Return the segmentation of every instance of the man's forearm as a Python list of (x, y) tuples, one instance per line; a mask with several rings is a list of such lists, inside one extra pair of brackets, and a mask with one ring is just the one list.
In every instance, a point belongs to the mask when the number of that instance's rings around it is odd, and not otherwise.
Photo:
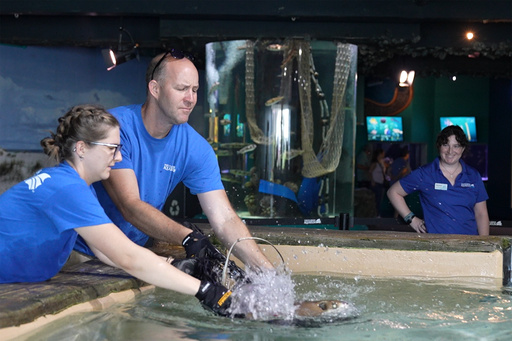
[(191, 231), (168, 217), (162, 212), (147, 203), (141, 201), (133, 204), (123, 212), (123, 215), (127, 221), (149, 236), (154, 238), (160, 240), (175, 244), (180, 246), (182, 241)]
[(262, 252), (250, 233), (246, 225), (242, 222), (240, 218), (237, 217), (229, 221), (231, 223), (225, 223), (222, 228), (213, 227), (220, 240), (229, 248), (235, 243), (237, 243), (233, 250), (233, 254), (243, 262), (247, 266), (258, 268), (273, 268), (272, 264)]

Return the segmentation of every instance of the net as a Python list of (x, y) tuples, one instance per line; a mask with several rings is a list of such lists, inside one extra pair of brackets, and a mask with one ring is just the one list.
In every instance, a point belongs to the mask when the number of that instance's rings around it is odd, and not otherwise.
[[(301, 134), (301, 153), (303, 160), (302, 175), (311, 178), (320, 177), (334, 171), (339, 163), (343, 145), (343, 137), (345, 118), (345, 92), (351, 69), (352, 49), (350, 44), (337, 43), (333, 84), (332, 102), (330, 110), (322, 90), (319, 84), (309, 41), (292, 39), (285, 42), (282, 48), (283, 56), (281, 79), (281, 87), (277, 99), (281, 100), (290, 95), (291, 78), (298, 74), (298, 87), (300, 106)], [(265, 135), (258, 125), (256, 116), (255, 71), (255, 42), (249, 40), (246, 45), (245, 68), (246, 117), (251, 138), (255, 143), (269, 145), (274, 137)], [(317, 94), (320, 110), (319, 116), (322, 129), (321, 145), (318, 151), (314, 150), (315, 127), (312, 100), (313, 91)]]

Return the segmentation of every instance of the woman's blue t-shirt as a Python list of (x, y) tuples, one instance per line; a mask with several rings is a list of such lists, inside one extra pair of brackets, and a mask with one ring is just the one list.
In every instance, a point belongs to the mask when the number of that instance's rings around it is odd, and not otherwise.
[(90, 187), (66, 161), (55, 167), (43, 169), (32, 177), (15, 185), (0, 196), (0, 255), (2, 262), (0, 269), (0, 283), (44, 281), (54, 276), (62, 267), (67, 260), (73, 248), (77, 235), (76, 228), (112, 223), (106, 215)]

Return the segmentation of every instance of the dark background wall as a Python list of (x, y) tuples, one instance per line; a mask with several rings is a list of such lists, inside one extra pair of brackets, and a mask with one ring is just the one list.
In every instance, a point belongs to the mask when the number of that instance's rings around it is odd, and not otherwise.
[[(0, 147), (22, 150), (36, 150), (40, 139), (53, 129), (57, 118), (64, 110), (77, 103), (96, 102), (109, 107), (135, 102), (142, 102), (144, 98), (143, 76), (148, 58), (124, 64), (109, 72), (104, 69), (99, 49), (69, 48), (25, 48), (0, 46), (0, 87), (2, 94), (0, 98)], [(414, 97), (409, 106), (396, 116), (403, 117), (404, 143), (420, 144), (425, 149), (426, 161), (432, 161), (437, 155), (434, 145), (436, 135), (440, 129), (439, 116), (476, 116), (479, 145), (486, 145), (488, 149), (488, 180), (486, 184), (489, 194), (489, 210), (492, 219), (511, 219), (512, 98), (512, 81), (485, 77), (459, 76), (455, 82), (448, 77), (417, 77), (414, 83)], [(390, 87), (372, 87), (367, 92), (368, 84), (364, 77), (359, 80), (358, 89), (363, 97), (366, 93), (382, 101), (390, 99)], [(360, 150), (367, 141), (363, 101), (358, 101), (359, 120), (356, 132), (356, 150)], [(200, 131), (205, 130), (201, 112), (204, 102), (201, 96), (192, 124)], [(76, 68), (76, 64), (64, 62), (70, 57), (79, 55), (85, 68)]]
[[(0, 43), (15, 46), (79, 47), (87, 49), (114, 48), (137, 45), (141, 58), (148, 58), (172, 46), (192, 52), (197, 58), (199, 68), (204, 69), (205, 42), (239, 39), (267, 39), (291, 37), (347, 42), (358, 46), (358, 72), (359, 76), (357, 146), (363, 145), (364, 94), (366, 79), (395, 77), (403, 66), (416, 70), (413, 99), (408, 108), (398, 115), (404, 116), (405, 140), (426, 145), (428, 162), (436, 156), (433, 143), (439, 128), (439, 117), (447, 114), (476, 116), (479, 142), (489, 146), (489, 210), (493, 219), (510, 219), (511, 215), (512, 51), (512, 0), (478, 0), (456, 1), (430, 0), (393, 1), (367, 0), (348, 1), (342, 0), (262, 0), (258, 1), (220, 0), (215, 1), (141, 0), (80, 0), (70, 1), (2, 0), (0, 4)], [(0, 77), (12, 73), (24, 78), (30, 86), (2, 91), (3, 98), (8, 99), (18, 91), (25, 96), (40, 97), (47, 89), (23, 64), (10, 71), (0, 64)], [(99, 66), (99, 62), (87, 66), (82, 63), (55, 65), (54, 73), (46, 77), (69, 75), (69, 80), (60, 83), (62, 89), (71, 89), (82, 81), (77, 70)], [(110, 76), (93, 80), (94, 87), (114, 84)], [(23, 112), (23, 122), (33, 123), (32, 109)], [(475, 32), (476, 38), (468, 42), (463, 33), (469, 29)], [(123, 36), (123, 46), (119, 42), (120, 26), (131, 33)], [(11, 112), (12, 107), (1, 106), (4, 116), (0, 124), (6, 124), (5, 112)], [(52, 98), (44, 95), (41, 104), (48, 105)], [(457, 83), (450, 82), (449, 76), (458, 75)], [(84, 101), (95, 94), (91, 93), (77, 99)], [(25, 99), (20, 96), (21, 107)], [(118, 97), (120, 103), (126, 99)]]

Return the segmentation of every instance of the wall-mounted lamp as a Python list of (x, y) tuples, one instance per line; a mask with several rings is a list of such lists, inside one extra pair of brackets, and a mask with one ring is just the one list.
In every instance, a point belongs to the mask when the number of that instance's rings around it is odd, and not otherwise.
[(102, 52), (105, 63), (107, 66), (107, 70), (109, 71), (116, 67), (116, 66), (121, 64), (134, 58), (138, 58), (138, 45), (134, 45), (130, 50), (126, 51), (116, 51), (112, 49), (103, 49)]
[[(103, 49), (102, 54), (108, 71), (125, 62), (135, 58), (139, 59), (138, 48), (138, 44), (135, 43), (130, 33), (121, 27), (120, 30), (119, 41), (117, 50), (112, 49)], [(130, 43), (123, 45), (122, 40), (123, 33), (126, 33), (129, 37), (131, 41)]]
[(408, 72), (404, 70), (403, 70), (400, 75), (399, 82), (399, 86), (402, 87), (407, 87), (412, 86), (414, 79), (415, 75), (415, 71), (412, 71), (414, 70)]

